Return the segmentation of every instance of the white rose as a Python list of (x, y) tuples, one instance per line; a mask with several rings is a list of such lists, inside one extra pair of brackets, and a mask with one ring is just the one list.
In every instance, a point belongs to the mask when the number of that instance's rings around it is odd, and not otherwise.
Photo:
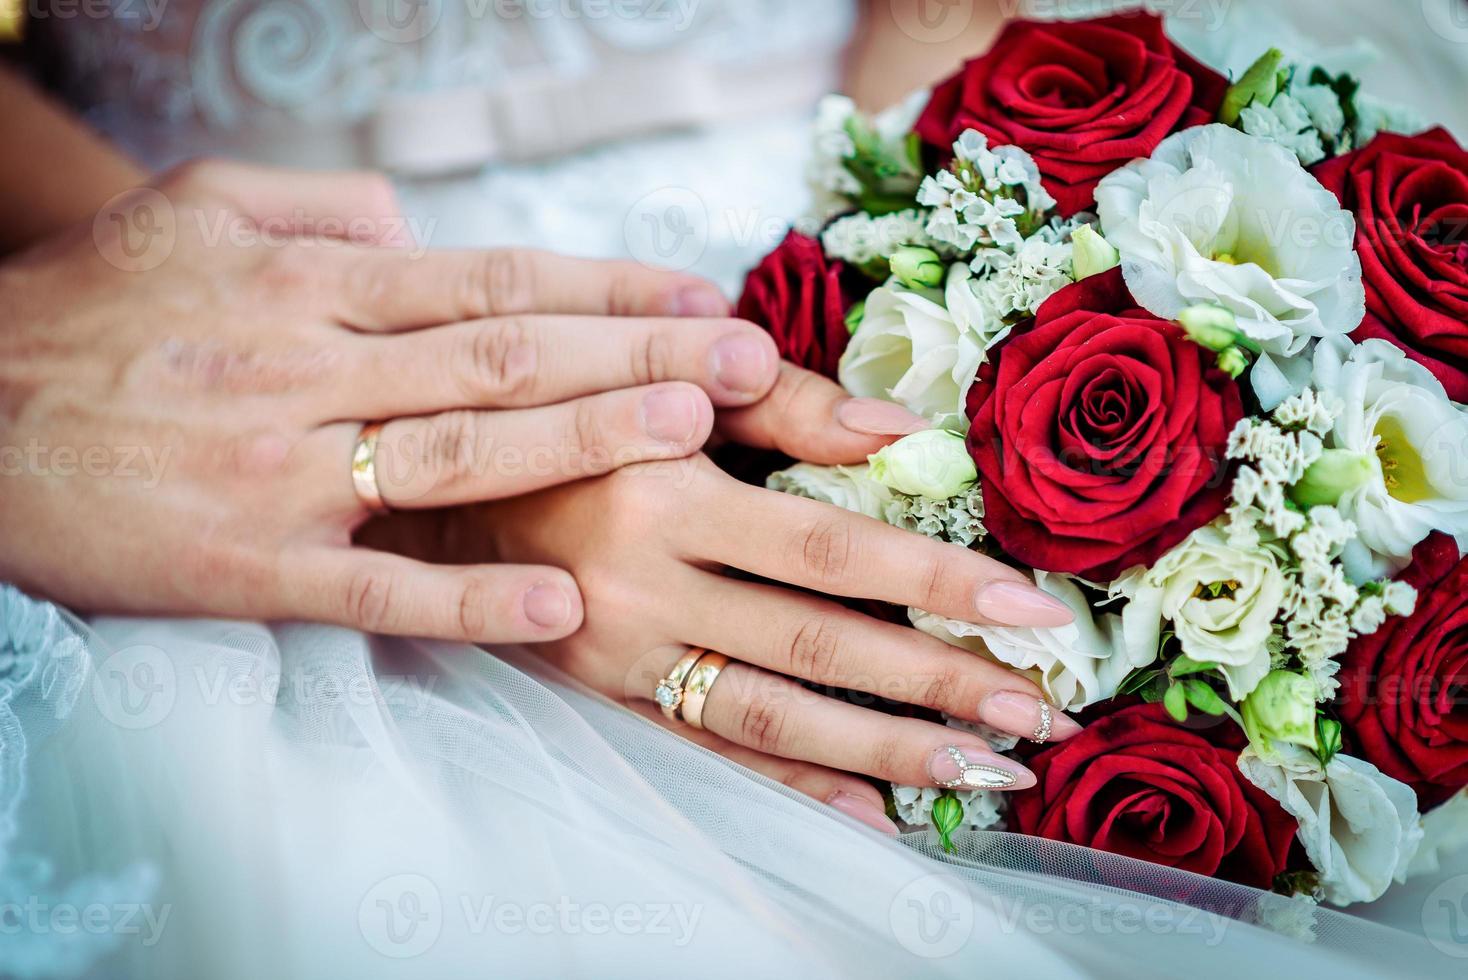
[(993, 318), (971, 289), (971, 272), (963, 263), (955, 263), (948, 272), (945, 290), (911, 289), (894, 282), (873, 291), (867, 298), (862, 318), (840, 362), (839, 382), (853, 395), (891, 399), (943, 427), (961, 431), (966, 428), (965, 400), (987, 349), (1008, 331), (1005, 325)]
[(1240, 549), (1230, 544), (1227, 533), (1212, 524), (1198, 529), (1147, 569), (1134, 569), (1111, 585), (1113, 595), (1125, 595), (1129, 600), (1121, 615), (1131, 645), (1157, 647), (1162, 620), (1170, 620), (1184, 653), (1193, 660), (1218, 664), (1236, 701), (1250, 693), (1271, 668), (1267, 643), (1286, 593), (1286, 580), (1274, 557), (1263, 549)]
[(1075, 615), (1074, 623), (1054, 628), (1015, 628), (979, 625), (949, 619), (917, 609), (909, 609), (909, 620), (921, 631), (1027, 674), (1042, 688), (1050, 702), (1069, 712), (1112, 697), (1129, 673), (1156, 660), (1157, 646), (1139, 647), (1125, 642), (1119, 615), (1111, 614), (1095, 615), (1084, 594), (1069, 577), (1040, 571), (1033, 573), (1038, 586), (1067, 604)]
[(1413, 547), (1434, 530), (1449, 532), (1463, 542), (1468, 535), (1468, 415), (1451, 401), (1440, 383), (1427, 371), (1386, 340), (1369, 340), (1357, 346), (1341, 340), (1320, 345), (1315, 357), (1313, 385), (1338, 397), (1343, 406), (1327, 439), (1329, 448), (1356, 453), (1369, 464), (1364, 482), (1344, 494), (1335, 506), (1358, 527), (1358, 539), (1347, 544), (1344, 560), (1354, 582), (1393, 574), (1408, 565)]
[(1273, 798), (1299, 822), (1298, 837), (1319, 874), (1325, 899), (1337, 905), (1372, 901), (1381, 896), (1394, 880), (1402, 881), (1422, 838), (1414, 791), (1406, 785), (1386, 775), (1365, 761), (1337, 754), (1323, 771), (1313, 753), (1297, 746), (1281, 745), (1278, 762), (1266, 762), (1250, 747), (1241, 752), (1237, 766), (1248, 779)]
[(829, 466), (801, 463), (772, 474), (766, 479), (766, 486), (770, 489), (833, 504), (844, 509), (882, 520), (886, 509), (893, 499), (890, 490), (870, 477), (868, 464), (852, 466)]
[(1250, 377), (1266, 411), (1305, 385), (1310, 365), (1298, 358), (1313, 338), (1348, 334), (1360, 323), (1365, 310), (1360, 261), (1354, 250), (1354, 217), (1281, 145), (1218, 124), (1189, 128), (1164, 140), (1149, 159), (1135, 161), (1102, 179), (1097, 190), (1098, 213), (1108, 241), (1120, 252), (1126, 284), (1143, 308), (1171, 320), (1184, 308), (1195, 303), (1218, 303), (1235, 313), (1240, 329), (1264, 348)]

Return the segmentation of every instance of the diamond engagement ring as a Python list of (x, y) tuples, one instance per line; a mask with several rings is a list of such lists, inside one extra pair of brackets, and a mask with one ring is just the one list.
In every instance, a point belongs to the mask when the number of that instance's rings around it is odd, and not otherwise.
[(697, 663), (708, 651), (701, 648), (692, 648), (676, 663), (667, 676), (659, 680), (654, 691), (653, 698), (660, 707), (664, 716), (670, 720), (678, 721), (678, 709), (682, 706), (684, 698), (684, 685)]

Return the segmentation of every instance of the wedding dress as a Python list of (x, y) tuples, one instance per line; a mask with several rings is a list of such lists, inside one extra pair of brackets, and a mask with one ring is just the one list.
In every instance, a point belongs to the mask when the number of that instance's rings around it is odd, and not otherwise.
[[(923, 833), (895, 843), (655, 726), (547, 669), (532, 653), (383, 638), (317, 625), (102, 617), (86, 622), (0, 585), (0, 975), (125, 977), (840, 976), (1237, 976), (1250, 968), (1287, 976), (1453, 976), (1466, 949), (1265, 893), (1061, 844), (998, 833), (966, 834), (948, 857)], [(809, 105), (829, 86), (856, 12), (847, 2), (727, 2), (613, 4), (420, 2), (432, 30), (366, 0), (198, 0), (170, 5), (158, 23), (119, 16), (57, 33), (65, 91), (95, 123), (153, 166), (208, 152), (303, 164), (390, 166), (421, 237), (433, 246), (523, 243), (592, 255), (629, 255), (704, 272), (729, 287), (804, 207), (800, 178)], [(637, 105), (647, 67), (687, 97), (651, 111)], [(629, 93), (614, 127), (584, 110), (589, 90)], [(525, 137), (522, 110), (557, 122)], [(1399, 72), (1436, 71), (1421, 50)], [(1233, 3), (1230, 18), (1263, 5)], [(1275, 39), (1254, 29), (1256, 49)]]

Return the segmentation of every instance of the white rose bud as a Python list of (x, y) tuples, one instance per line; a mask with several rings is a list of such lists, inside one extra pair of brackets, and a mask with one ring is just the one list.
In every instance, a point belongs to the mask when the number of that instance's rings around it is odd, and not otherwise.
[(977, 472), (963, 437), (944, 429), (929, 429), (907, 436), (869, 456), (870, 475), (873, 480), (904, 494), (942, 500), (965, 493), (977, 479)]
[(1071, 239), (1073, 247), (1073, 276), (1076, 281), (1108, 271), (1121, 263), (1118, 251), (1090, 224), (1084, 224), (1072, 231)]

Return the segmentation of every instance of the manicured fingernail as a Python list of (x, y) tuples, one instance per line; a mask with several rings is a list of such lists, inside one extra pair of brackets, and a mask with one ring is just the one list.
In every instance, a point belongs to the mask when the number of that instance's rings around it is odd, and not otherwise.
[(850, 398), (839, 403), (836, 409), (837, 421), (846, 429), (864, 435), (907, 435), (930, 428), (930, 422), (896, 403), (874, 398)]
[(900, 832), (898, 827), (876, 804), (862, 797), (837, 790), (826, 802), (829, 806), (842, 812), (856, 820), (890, 836), (897, 836)]
[(550, 583), (538, 583), (524, 595), (523, 606), (526, 617), (532, 622), (542, 627), (551, 628), (563, 626), (569, 621), (572, 612), (570, 600), (562, 589)]
[[(1040, 742), (1064, 740), (1080, 732), (1082, 727), (1062, 712), (1031, 695), (1014, 691), (996, 691), (983, 698), (978, 707), (979, 719), (985, 723), (1006, 732)], [(1047, 733), (1046, 728), (1047, 707), (1049, 722)]]
[(711, 285), (684, 287), (673, 296), (671, 304), (671, 312), (673, 316), (696, 317), (724, 317), (730, 314), (730, 303), (717, 288)]
[(667, 443), (680, 444), (687, 442), (693, 438), (699, 422), (699, 410), (694, 398), (687, 389), (680, 386), (653, 390), (645, 396), (642, 403), (642, 422), (644, 431), (653, 438)]
[(985, 747), (971, 744), (947, 745), (935, 751), (928, 761), (928, 772), (933, 782), (942, 785), (961, 781), (961, 788), (1001, 790), (1019, 790), (1033, 787), (1037, 781), (1032, 772), (1018, 763), (994, 753)]
[(756, 394), (765, 391), (773, 379), (773, 367), (769, 345), (759, 338), (748, 333), (727, 335), (715, 344), (710, 355), (712, 373), (719, 384), (729, 391), (744, 394)]
[(975, 597), (975, 606), (980, 616), (991, 623), (1010, 626), (1052, 627), (1065, 625), (1074, 622), (1074, 613), (1061, 601), (1033, 585), (1001, 581), (987, 583), (979, 588)]

